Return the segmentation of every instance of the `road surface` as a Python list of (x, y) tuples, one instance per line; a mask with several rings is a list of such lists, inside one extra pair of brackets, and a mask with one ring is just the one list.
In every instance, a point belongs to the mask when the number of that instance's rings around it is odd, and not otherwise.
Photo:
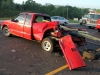
[[(14, 36), (10, 37), (5, 37), (2, 33), (0, 29), (0, 75), (45, 75), (50, 73), (50, 72), (54, 74), (55, 75), (100, 75), (100, 60), (98, 59), (99, 60), (94, 60), (90, 61), (87, 59), (84, 60), (87, 66), (88, 67), (85, 67), (70, 71), (69, 68), (61, 69), (61, 70), (59, 68), (67, 64), (64, 57), (62, 56), (64, 55), (59, 55), (60, 52), (61, 54), (61, 50), (58, 50), (53, 53), (49, 53), (42, 50), (41, 48), (41, 44), (39, 42), (35, 41), (31, 41), (18, 37)], [(90, 35), (93, 35), (97, 37), (100, 38), (100, 33), (93, 29), (89, 29), (85, 26), (80, 26), (77, 24), (70, 24), (69, 26), (81, 28), (85, 28), (91, 33), (95, 33)], [(89, 44), (88, 43), (87, 48), (93, 49), (95, 50), (99, 48), (100, 46)], [(84, 48), (85, 47), (80, 47), (82, 48), (79, 48), (80, 53)], [(96, 43), (100, 44), (100, 42), (93, 42)], [(59, 70), (58, 69), (61, 71), (59, 71), (56, 72), (55, 70)]]

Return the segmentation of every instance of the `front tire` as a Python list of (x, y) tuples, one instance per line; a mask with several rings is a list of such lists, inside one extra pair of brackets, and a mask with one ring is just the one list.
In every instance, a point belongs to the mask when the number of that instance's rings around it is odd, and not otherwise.
[(64, 25), (66, 26), (68, 23), (65, 22)]
[(82, 23), (79, 24), (82, 25)]
[(43, 50), (49, 52), (53, 52), (53, 51), (55, 48), (55, 43), (53, 39), (49, 37), (48, 37), (44, 39), (43, 40), (41, 44)]
[(11, 34), (9, 29), (6, 25), (3, 29), (3, 34), (8, 37), (12, 35)]

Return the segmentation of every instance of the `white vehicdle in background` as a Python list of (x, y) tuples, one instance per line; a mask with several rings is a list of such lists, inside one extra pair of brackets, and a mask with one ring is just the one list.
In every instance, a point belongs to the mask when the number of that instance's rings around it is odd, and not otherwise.
[(68, 20), (63, 17), (59, 16), (52, 16), (51, 19), (51, 21), (57, 21), (60, 22), (58, 23), (62, 25), (66, 25), (70, 22)]
[(82, 19), (79, 20), (80, 25), (85, 25), (89, 27), (90, 28), (95, 28), (96, 27), (97, 21), (100, 17), (100, 13), (92, 12), (88, 13), (88, 14), (83, 16)]

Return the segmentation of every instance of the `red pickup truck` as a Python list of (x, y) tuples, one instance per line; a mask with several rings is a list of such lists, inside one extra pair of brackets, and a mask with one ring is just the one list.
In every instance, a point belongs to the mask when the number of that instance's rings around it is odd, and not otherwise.
[(53, 40), (48, 36), (51, 36), (51, 32), (55, 31), (54, 30), (54, 27), (59, 23), (57, 22), (50, 22), (51, 20), (50, 16), (48, 15), (37, 13), (30, 13), (24, 12), (22, 13), (21, 13), (15, 18), (11, 20), (3, 21), (2, 24), (1, 28), (3, 32), (4, 35), (7, 36), (11, 36), (12, 34), (18, 36), (19, 36), (23, 38), (29, 39), (30, 40), (34, 40), (43, 41), (42, 43), (42, 47), (44, 51), (45, 50), (49, 52), (52, 52), (54, 47), (51, 45), (54, 45)]
[[(70, 28), (58, 25), (60, 23), (56, 22), (51, 22), (51, 19), (49, 15), (38, 13), (34, 13), (25, 12), (21, 13), (15, 18), (11, 20), (7, 20), (2, 22), (1, 25), (1, 29), (4, 35), (7, 36), (15, 35), (20, 37), (25, 38), (29, 40), (36, 40), (42, 42), (41, 45), (43, 50), (47, 51), (48, 52), (53, 52), (53, 51), (56, 47), (56, 45), (60, 45), (61, 48), (63, 52), (67, 62), (68, 62), (70, 70), (73, 69), (84, 66), (86, 66), (77, 50), (76, 45), (79, 46), (80, 46), (84, 45), (83, 40), (85, 43), (85, 41), (84, 37), (82, 37), (79, 35), (78, 35), (76, 31), (69, 31), (72, 30), (79, 30), (77, 29), (70, 29)], [(75, 46), (74, 44), (75, 42)]]

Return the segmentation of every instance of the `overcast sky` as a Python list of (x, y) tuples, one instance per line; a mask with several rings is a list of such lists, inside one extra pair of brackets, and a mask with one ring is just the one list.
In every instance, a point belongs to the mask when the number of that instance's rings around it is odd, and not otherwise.
[[(46, 3), (50, 3), (54, 5), (67, 5), (79, 7), (81, 8), (82, 7), (87, 8), (91, 8), (95, 9), (93, 8), (100, 9), (100, 0), (32, 0), (35, 1), (37, 3), (43, 4), (44, 5)], [(15, 3), (20, 3), (21, 5), (23, 1), (28, 1), (26, 0), (14, 0)]]

